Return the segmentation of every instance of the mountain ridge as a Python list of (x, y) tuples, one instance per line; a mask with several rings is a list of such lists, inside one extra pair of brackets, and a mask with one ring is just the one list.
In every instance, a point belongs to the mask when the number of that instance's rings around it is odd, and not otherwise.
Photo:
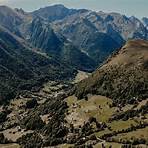
[[(128, 39), (133, 38), (147, 39), (148, 35), (147, 36), (148, 32), (145, 27), (140, 20), (135, 17), (128, 17), (124, 15), (117, 13), (111, 13), (97, 12), (89, 10), (83, 9), (69, 9), (62, 5), (54, 5), (50, 6), (31, 12), (25, 12), (22, 10), (7, 8), (9, 13), (12, 11), (11, 16), (15, 15), (8, 21), (6, 16), (4, 16), (5, 20), (4, 22), (10, 22), (14, 23), (13, 27), (9, 28), (8, 23), (3, 24), (1, 20), (1, 24), (8, 29), (13, 33), (24, 39), (28, 42), (32, 44), (33, 48), (39, 48), (40, 52), (48, 54), (48, 51), (51, 51), (50, 54), (57, 55), (62, 59), (61, 56), (65, 51), (63, 45), (60, 44), (59, 48), (56, 44), (56, 47), (52, 49), (53, 44), (48, 44), (51, 40), (49, 35), (47, 39), (47, 33), (51, 34), (51, 31), (46, 31), (52, 29), (57, 41), (61, 38), (65, 39), (60, 42), (65, 42), (69, 44), (69, 47), (74, 47), (78, 54), (75, 53), (75, 56), (82, 55), (78, 57), (81, 59), (81, 56), (85, 56), (86, 62), (76, 61), (71, 57), (74, 60), (66, 61), (67, 62), (72, 63), (74, 67), (80, 70), (84, 70), (91, 69), (90, 71), (94, 70), (97, 66), (103, 63), (111, 53), (120, 48)], [(35, 32), (33, 38), (33, 33), (29, 27), (35, 19), (41, 19), (40, 24), (36, 22), (36, 28), (38, 28), (38, 34), (40, 38), (36, 38)], [(71, 54), (64, 55), (69, 56), (74, 56), (73, 49), (67, 51), (67, 52), (71, 51)], [(47, 40), (46, 44), (42, 42), (45, 35)], [(15, 24), (15, 18), (19, 18), (20, 22)], [(58, 52), (58, 48), (63, 53), (56, 53), (56, 48)], [(64, 59), (71, 59), (68, 57), (64, 57)], [(32, 36), (32, 41), (28, 40)], [(89, 66), (89, 61), (90, 63), (91, 66)], [(51, 45), (51, 50), (49, 49)], [(44, 29), (42, 28), (44, 25)], [(78, 64), (79, 66), (75, 66)]]
[(134, 98), (143, 99), (141, 98), (146, 99), (147, 95), (148, 85), (147, 79), (148, 75), (147, 67), (148, 55), (148, 41), (138, 40), (131, 40), (126, 43), (119, 51), (108, 59), (107, 62), (94, 72), (93, 71), (92, 76), (91, 76), (85, 80), (79, 83), (76, 89), (76, 94), (79, 98), (83, 98), (85, 96), (90, 93), (106, 96), (113, 99), (115, 104), (120, 104), (124, 105), (126, 101), (127, 102), (129, 103)]
[[(0, 87), (0, 103), (6, 102), (15, 97), (17, 93), (21, 90), (31, 90), (31, 88), (36, 87), (41, 87), (41, 86), (46, 80), (55, 79), (59, 80), (64, 79), (68, 79), (73, 77), (73, 75), (76, 71), (72, 68), (64, 63), (62, 63), (59, 61), (51, 57), (46, 57), (42, 55), (32, 51), (31, 49), (23, 46), (17, 39), (12, 36), (7, 32), (2, 30), (2, 27), (0, 30), (0, 72), (1, 70), (0, 77), (1, 82)], [(62, 74), (61, 70), (63, 70)]]

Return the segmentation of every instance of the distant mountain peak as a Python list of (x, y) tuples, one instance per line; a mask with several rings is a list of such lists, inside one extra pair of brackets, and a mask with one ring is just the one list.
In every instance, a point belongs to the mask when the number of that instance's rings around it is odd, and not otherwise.
[(49, 6), (49, 7), (53, 7), (62, 8), (67, 8), (62, 4), (57, 4), (53, 5)]

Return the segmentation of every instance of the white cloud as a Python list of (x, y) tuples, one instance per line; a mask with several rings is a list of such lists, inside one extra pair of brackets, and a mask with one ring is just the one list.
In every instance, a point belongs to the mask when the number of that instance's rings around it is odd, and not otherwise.
[(8, 0), (0, 0), (0, 4), (7, 4), (8, 2)]

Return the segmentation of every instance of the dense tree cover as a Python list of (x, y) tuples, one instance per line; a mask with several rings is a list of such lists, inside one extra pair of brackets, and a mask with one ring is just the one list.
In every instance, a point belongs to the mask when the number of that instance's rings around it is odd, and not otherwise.
[(137, 131), (135, 130), (140, 129), (147, 127), (148, 125), (148, 123), (144, 123), (146, 122), (142, 123), (141, 123), (135, 126), (134, 125), (130, 125), (132, 126), (126, 129), (124, 129), (117, 131), (115, 131), (111, 133), (105, 134), (100, 137), (101, 138), (110, 142), (117, 142), (121, 143), (119, 142), (124, 143), (130, 144), (133, 142), (121, 141), (123, 140), (119, 141), (115, 141), (114, 138), (111, 137), (116, 136), (119, 134), (126, 133), (133, 131)]
[(121, 49), (115, 53), (99, 68), (90, 76), (86, 79), (82, 81), (74, 88), (74, 92), (79, 99), (81, 99), (85, 98), (88, 94), (92, 94), (105, 96), (111, 98), (113, 101), (113, 105), (115, 106), (119, 106), (121, 107), (127, 104), (134, 104), (142, 99), (147, 99), (148, 97), (148, 70), (146, 65), (148, 58), (147, 60), (148, 47), (148, 43), (147, 41), (139, 40), (134, 40), (126, 43), (126, 45)]
[(120, 120), (121, 119), (125, 121), (129, 119), (129, 118), (133, 118), (133, 117), (141, 115), (139, 114), (144, 115), (148, 113), (148, 101), (146, 104), (141, 106), (140, 109), (136, 109), (126, 110), (128, 111), (118, 113), (111, 118), (110, 121), (115, 120)]
[(67, 64), (62, 62), (57, 59), (53, 58), (52, 56), (46, 57), (30, 50), (29, 47), (24, 46), (13, 36), (0, 28), (0, 82), (1, 80), (0, 87), (0, 104), (5, 103), (16, 96), (16, 94), (22, 90), (30, 90), (35, 87), (41, 87), (41, 86), (45, 81), (50, 80), (61, 80), (72, 78), (76, 72), (76, 70), (75, 70)]
[(27, 101), (26, 104), (26, 108), (28, 108), (28, 109), (36, 107), (38, 104), (36, 99), (34, 98), (32, 99)]
[(42, 120), (40, 116), (38, 114), (34, 113), (33, 114), (31, 113), (25, 118), (24, 117), (22, 121), (22, 125), (24, 125), (27, 130), (37, 130), (43, 128), (45, 124)]
[[(66, 127), (65, 124), (66, 123), (65, 119), (65, 115), (68, 107), (66, 102), (62, 100), (65, 98), (61, 96), (59, 97), (50, 99), (43, 104), (29, 111), (31, 112), (27, 115), (28, 116), (23, 118), (21, 124), (24, 128), (34, 130), (38, 132), (38, 135), (43, 135), (40, 137), (44, 137), (44, 141), (40, 141), (40, 140), (37, 142), (32, 139), (36, 136), (31, 136), (27, 134), (28, 135), (24, 136), (18, 140), (20, 144), (25, 146), (30, 144), (29, 143), (28, 141), (25, 141), (30, 138), (30, 141), (32, 141), (32, 145), (38, 145), (42, 144), (44, 146), (54, 146), (59, 144), (68, 143), (74, 144), (78, 147), (85, 144), (85, 142), (90, 140), (92, 139), (97, 141), (95, 136), (89, 136), (91, 135), (96, 131), (100, 131), (107, 127), (105, 123), (100, 123), (95, 119), (97, 118), (90, 118), (88, 122), (86, 122), (83, 126), (79, 128), (74, 128), (72, 124), (70, 127)], [(44, 124), (41, 120), (40, 115), (46, 115), (49, 114), (48, 123)], [(68, 139), (67, 137), (69, 132), (73, 133), (72, 134)], [(96, 129), (93, 128), (94, 123), (96, 125)]]
[(6, 139), (3, 133), (0, 133), (0, 144), (6, 144), (10, 142), (7, 138)]
[[(45, 104), (40, 105), (37, 107), (32, 109), (27, 116), (22, 119), (21, 124), (24, 128), (33, 130), (38, 131), (38, 134), (42, 135), (44, 138), (44, 142), (39, 140), (39, 146), (41, 144), (45, 146), (49, 146), (56, 145), (62, 143), (64, 143), (66, 139), (65, 138), (65, 137), (68, 133), (68, 129), (64, 124), (65, 112), (66, 114), (67, 108), (68, 107), (66, 103), (66, 102), (63, 101), (63, 97), (62, 96), (55, 98), (51, 98), (44, 103)], [(30, 137), (30, 141), (31, 139), (33, 145), (38, 145), (38, 143), (35, 142), (37, 141), (33, 141), (33, 138), (35, 138), (35, 134), (34, 136), (26, 135), (26, 136), (19, 139), (19, 143), (23, 144), (21, 145), (26, 145), (25, 142), (29, 145), (29, 142), (25, 141)], [(40, 116), (45, 114), (49, 114), (50, 117), (48, 121), (48, 124), (45, 124), (42, 120)]]
[(143, 75), (143, 69), (139, 68), (140, 67), (132, 66), (134, 67), (129, 67), (126, 69), (119, 67), (111, 67), (107, 69), (101, 69), (92, 74), (89, 78), (79, 83), (75, 91), (76, 96), (80, 99), (84, 98), (88, 93), (96, 94), (106, 96), (112, 99), (113, 99), (113, 105), (119, 105), (123, 106), (126, 104), (132, 104), (141, 99), (146, 99), (148, 96), (148, 78), (147, 80), (148, 74), (147, 76), (148, 73), (144, 73)]
[(1, 111), (3, 112), (0, 112), (0, 123), (4, 122), (5, 121), (7, 117), (7, 113), (5, 111)]
[(22, 137), (17, 140), (18, 143), (24, 148), (41, 148), (43, 145), (43, 141), (41, 137), (38, 133), (34, 132), (35, 133), (30, 133), (22, 136)]

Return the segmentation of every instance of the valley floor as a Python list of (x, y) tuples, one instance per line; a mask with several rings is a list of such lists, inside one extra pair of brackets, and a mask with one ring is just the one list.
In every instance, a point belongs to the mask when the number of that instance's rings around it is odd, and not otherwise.
[[(148, 113), (143, 114), (139, 113), (139, 114), (132, 117), (126, 119), (118, 118), (114, 120), (109, 120), (113, 118), (112, 117), (121, 113), (126, 113), (126, 111), (135, 110), (135, 111), (146, 105), (148, 100), (144, 100), (140, 102), (136, 105), (128, 105), (121, 108), (112, 106), (112, 99), (102, 96), (89, 94), (86, 99), (78, 100), (75, 95), (69, 96), (65, 96), (65, 99), (63, 101), (67, 103), (69, 109), (65, 113), (64, 121), (64, 125), (71, 130), (68, 133), (67, 138), (75, 137), (74, 139), (71, 140), (71, 144), (61, 144), (55, 147), (59, 148), (80, 147), (83, 145), (91, 145), (95, 148), (119, 148), (128, 143), (132, 143), (137, 147), (144, 148), (148, 147)], [(62, 83), (50, 81), (44, 85), (42, 89), (38, 92), (28, 92), (19, 95), (16, 99), (12, 100), (8, 106), (4, 106), (0, 108), (1, 111), (6, 110), (12, 111), (7, 115), (7, 119), (1, 124), (0, 129), (1, 133), (10, 141), (14, 144), (1, 144), (0, 147), (3, 148), (17, 148), (21, 147), (17, 144), (15, 144), (19, 138), (30, 133), (32, 133), (36, 130), (29, 130), (24, 127), (20, 126), (20, 124), (25, 117), (29, 115), (32, 110), (38, 111), (38, 108), (26, 108), (26, 104), (29, 100), (36, 99), (39, 107), (44, 105), (50, 98), (56, 98), (61, 95), (65, 95), (65, 90), (69, 87), (69, 83)], [(50, 113), (45, 113), (39, 116), (47, 126), (52, 117)], [(76, 83), (89, 75), (83, 72), (79, 72), (75, 80)], [(41, 137), (45, 138), (44, 137), (41, 133)], [(78, 140), (75, 142), (75, 138)], [(82, 141), (80, 143), (78, 139)]]

